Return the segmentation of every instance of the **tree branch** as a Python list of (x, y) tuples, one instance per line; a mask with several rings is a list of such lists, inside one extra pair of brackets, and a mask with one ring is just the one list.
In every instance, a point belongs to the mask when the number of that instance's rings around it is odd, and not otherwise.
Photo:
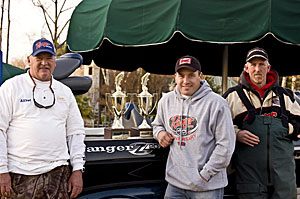
[(63, 12), (64, 12), (73, 8), (75, 6), (70, 6), (72, 7), (66, 8), (67, 9), (60, 11)]
[[(46, 3), (41, 3), (45, 1), (39, 0), (31, 0), (34, 6), (38, 7), (42, 9), (44, 17), (45, 23), (48, 29), (55, 47), (56, 49), (58, 45), (58, 39), (62, 34), (62, 33), (69, 23), (70, 19), (67, 20), (61, 28), (60, 29), (59, 22), (60, 16), (62, 16), (62, 13), (71, 9), (72, 7), (65, 9), (67, 0), (60, 0), (61, 3), (58, 5), (59, 0), (55, 0), (47, 1), (54, 4), (54, 6), (52, 9), (52, 5), (47, 8)], [(54, 8), (54, 13), (52, 12), (53, 10)]]
[(45, 9), (43, 5), (42, 5), (40, 6), (43, 11), (43, 13), (44, 11), (47, 17), (48, 15), (48, 18), (53, 22), (51, 23), (55, 23), (55, 21), (48, 12), (46, 8)]
[(57, 36), (59, 39), (59, 37), (62, 33), (65, 28), (70, 21), (70, 18), (64, 25), (61, 29)]
[(62, 5), (57, 16), (57, 20), (62, 12), (64, 6), (66, 2), (66, 0), (64, 0)]
[(51, 37), (53, 41), (54, 36), (49, 24), (49, 22), (48, 22), (46, 14), (44, 8), (42, 8), (45, 21), (51, 36)]
[(42, 4), (40, 0), (37, 0), (37, 3), (34, 2), (34, 0), (32, 0), (33, 5), (37, 7), (41, 8), (45, 16), (46, 13), (46, 15), (52, 22), (53, 24), (54, 22), (54, 20), (49, 13), (48, 14), (47, 8), (45, 8), (43, 4)]

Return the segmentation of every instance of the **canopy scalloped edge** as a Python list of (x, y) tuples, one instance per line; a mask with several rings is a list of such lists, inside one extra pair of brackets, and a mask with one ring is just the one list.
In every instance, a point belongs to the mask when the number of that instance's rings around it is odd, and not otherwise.
[(109, 41), (112, 44), (116, 46), (123, 47), (137, 47), (148, 46), (159, 45), (167, 43), (173, 38), (176, 33), (180, 33), (183, 37), (191, 41), (197, 42), (201, 42), (217, 44), (223, 44), (227, 45), (234, 44), (241, 44), (252, 43), (260, 41), (266, 37), (267, 35), (271, 35), (278, 41), (284, 44), (291, 45), (300, 46), (300, 44), (296, 44), (289, 42), (284, 41), (275, 36), (273, 33), (269, 32), (264, 35), (260, 38), (255, 40), (239, 42), (224, 42), (206, 41), (202, 40), (192, 39), (188, 37), (183, 33), (180, 31), (175, 31), (169, 39), (163, 42), (157, 43), (148, 44), (138, 45), (124, 45), (113, 42), (109, 39), (110, 38), (104, 37), (103, 39), (100, 43), (96, 48), (84, 51), (80, 51), (72, 50), (68, 44), (67, 45), (69, 50), (73, 52), (81, 53), (86, 52), (90, 52), (99, 49), (104, 41), (105, 40)]

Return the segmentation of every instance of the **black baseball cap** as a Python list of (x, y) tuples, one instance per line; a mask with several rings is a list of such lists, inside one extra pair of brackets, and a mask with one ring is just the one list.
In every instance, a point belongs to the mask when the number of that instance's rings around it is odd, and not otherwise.
[(179, 69), (186, 68), (192, 70), (194, 72), (198, 70), (201, 71), (201, 67), (200, 63), (197, 58), (196, 58), (192, 56), (187, 55), (185, 56), (184, 56), (178, 59), (175, 66), (175, 71), (176, 73)]
[(254, 48), (248, 51), (246, 58), (246, 62), (249, 62), (251, 59), (256, 58), (261, 58), (265, 60), (268, 60), (268, 55), (264, 49), (262, 48), (257, 47), (255, 48)]

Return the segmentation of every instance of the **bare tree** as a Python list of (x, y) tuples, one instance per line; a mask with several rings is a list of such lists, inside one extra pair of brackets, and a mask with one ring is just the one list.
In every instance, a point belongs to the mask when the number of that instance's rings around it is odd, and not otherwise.
[(2, 50), (2, 35), (3, 25), (4, 11), (5, 8), (4, 7), (5, 0), (2, 0), (1, 9), (1, 22), (0, 37), (0, 50)]
[(9, 43), (10, 29), (10, 21), (11, 23), (10, 18), (10, 0), (8, 0), (8, 12), (7, 10), (8, 14), (7, 13), (8, 17), (8, 20), (7, 18), (8, 22), (7, 35), (7, 39), (6, 54), (6, 63), (8, 63), (9, 48)]
[[(7, 36), (6, 34), (7, 38), (5, 39), (7, 39), (6, 52), (6, 64), (8, 61), (8, 56), (9, 44), (10, 28), (10, 2), (12, 1), (8, 0), (7, 3), (7, 26), (8, 24), (7, 29)], [(2, 0), (1, 11), (1, 20), (0, 37), (0, 49), (2, 52), (2, 44), (3, 32), (4, 28), (3, 27), (3, 23), (5, 11), (5, 0)]]
[(73, 7), (66, 8), (66, 1), (68, 0), (63, 0), (61, 6), (59, 6), (58, 2), (60, 1), (56, 0), (51, 0), (53, 7), (54, 5), (54, 11), (51, 5), (48, 5), (40, 0), (32, 0), (33, 5), (40, 8), (42, 10), (45, 22), (48, 30), (51, 36), (51, 38), (56, 49), (61, 48), (65, 45), (65, 40), (59, 44), (58, 40), (65, 28), (68, 24), (70, 20), (71, 19), (66, 20), (62, 26), (59, 25), (59, 19), (61, 19), (62, 14), (67, 11), (71, 9)]

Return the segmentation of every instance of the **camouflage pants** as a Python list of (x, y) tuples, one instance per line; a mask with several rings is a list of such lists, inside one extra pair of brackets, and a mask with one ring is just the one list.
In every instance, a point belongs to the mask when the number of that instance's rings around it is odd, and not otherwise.
[(12, 192), (11, 198), (18, 199), (70, 199), (67, 191), (68, 187), (68, 180), (70, 176), (70, 170), (68, 166), (61, 166), (57, 167), (49, 172), (39, 175), (30, 176), (26, 175), (11, 173), (12, 185)]

